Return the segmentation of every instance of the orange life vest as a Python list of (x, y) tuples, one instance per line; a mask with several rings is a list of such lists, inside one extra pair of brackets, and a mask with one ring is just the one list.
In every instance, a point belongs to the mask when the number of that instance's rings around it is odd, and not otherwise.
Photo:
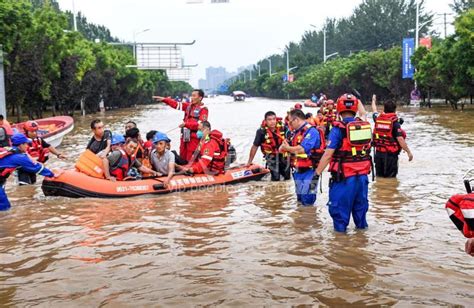
[[(373, 142), (375, 147), (378, 152), (384, 153), (399, 154), (401, 150), (401, 148), (396, 138), (393, 134), (394, 123), (398, 121), (398, 116), (394, 113), (381, 113), (377, 118), (375, 122), (375, 126), (373, 136)], [(403, 138), (407, 137), (406, 136), (405, 132), (402, 130), (403, 134)]]
[(131, 166), (133, 166), (135, 162), (135, 157), (133, 154), (130, 158), (124, 150), (120, 149), (121, 154), (122, 154), (120, 159), (117, 165), (115, 166), (111, 166), (110, 169), (110, 174), (114, 176), (117, 180), (121, 181), (125, 179)]
[(448, 201), (445, 206), (449, 216), (452, 221), (456, 226), (464, 235), (465, 237), (470, 238), (474, 238), (474, 193), (468, 193), (470, 194), (456, 195), (452, 196)]
[(372, 166), (372, 160), (370, 153), (372, 137), (372, 133), (370, 123), (365, 121), (358, 120), (347, 123), (339, 121), (334, 122), (334, 128), (341, 129), (343, 133), (342, 145), (334, 152), (329, 166), (329, 170), (336, 181), (340, 181), (348, 177), (356, 175), (366, 175), (370, 173)]
[[(0, 179), (3, 180), (7, 179), (16, 169), (16, 167), (12, 167), (10, 168), (0, 168)], [(19, 151), (15, 149), (11, 149), (0, 147), (0, 159), (1, 159), (16, 153), (19, 153)]]
[(105, 178), (104, 174), (104, 170), (103, 163), (102, 159), (95, 154), (91, 150), (86, 150), (78, 159), (75, 166), (77, 170), (90, 176), (97, 178), (101, 178), (101, 179)]
[(214, 129), (209, 135), (210, 139), (214, 140), (219, 146), (219, 151), (216, 151), (212, 160), (209, 166), (209, 171), (212, 172), (225, 173), (225, 164), (229, 146), (230, 146), (230, 139), (226, 139), (222, 138), (222, 133)]
[(28, 154), (32, 157), (36, 158), (38, 162), (39, 162), (43, 163), (47, 161), (49, 157), (49, 151), (48, 149), (43, 147), (42, 144), (42, 139), (38, 137), (34, 138), (32, 138), (32, 143), (28, 148)]
[[(261, 128), (265, 133), (265, 139), (261, 146), (261, 150), (264, 155), (274, 154), (274, 155), (278, 154), (278, 150), (282, 142), (285, 138), (285, 130), (284, 125), (281, 118), (277, 118), (277, 122), (275, 132), (272, 132), (270, 128), (266, 124), (265, 119), (262, 123)], [(279, 137), (275, 141), (275, 135)]]
[(307, 124), (294, 133), (291, 142), (291, 146), (297, 146), (301, 144), (305, 137), (309, 129), (313, 127), (319, 134), (320, 140), (320, 147), (311, 149), (310, 156), (305, 153), (292, 155), (291, 166), (297, 169), (305, 169), (316, 168), (321, 158), (324, 153), (326, 147), (324, 131), (320, 127), (315, 127), (309, 124)]
[(335, 110), (331, 110), (325, 109), (323, 112), (323, 122), (328, 126), (331, 128), (332, 128), (332, 124), (337, 120), (337, 113)]

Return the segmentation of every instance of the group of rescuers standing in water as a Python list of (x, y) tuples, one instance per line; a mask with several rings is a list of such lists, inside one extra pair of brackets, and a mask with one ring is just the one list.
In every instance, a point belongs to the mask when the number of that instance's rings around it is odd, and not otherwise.
[[(366, 119), (367, 114), (361, 101), (354, 94), (343, 94), (335, 101), (326, 98), (320, 99), (321, 105), (316, 115), (304, 113), (299, 103), (289, 110), (285, 118), (280, 118), (272, 111), (266, 112), (251, 147), (247, 164), (251, 165), (260, 147), (273, 181), (288, 180), (293, 176), (297, 199), (302, 206), (311, 206), (315, 203), (319, 178), (328, 165), (331, 176), (329, 184), (329, 213), (332, 218), (335, 231), (346, 232), (351, 215), (358, 230), (368, 228), (366, 217), (368, 209), (368, 176), (374, 168), (370, 149), (375, 147), (375, 176), (393, 178), (398, 174), (398, 156), (403, 149), (411, 162), (413, 156), (405, 140), (406, 135), (401, 126), (404, 122), (396, 115), (396, 103), (389, 100), (384, 102), (384, 112), (378, 113), (375, 94), (372, 101), (374, 129)], [(151, 131), (146, 134), (146, 140), (142, 140), (137, 124), (131, 121), (126, 123), (125, 134), (114, 134), (104, 128), (104, 124), (99, 118), (90, 123), (93, 134), (86, 148), (103, 159), (105, 178), (114, 181), (143, 176), (166, 177), (163, 184), (167, 185), (176, 172), (192, 175), (201, 173), (214, 174), (224, 173), (226, 166), (236, 158), (229, 139), (225, 139), (220, 131), (212, 129), (208, 119), (209, 109), (203, 105), (204, 91), (193, 90), (190, 103), (158, 96), (152, 98), (184, 113), (184, 120), (179, 126), (181, 133), (179, 154), (171, 150), (171, 141), (164, 132)], [(35, 162), (27, 154), (32, 150), (39, 151), (39, 158), (50, 152), (61, 158), (66, 157), (36, 135), (38, 124), (32, 120), (25, 123), (25, 132), (14, 134), (11, 138), (12, 149), (0, 155), (0, 184), (4, 185), (9, 174), (19, 167), (19, 184), (34, 184), (36, 174), (52, 177), (60, 175)], [(0, 209), (6, 209), (10, 207), (5, 191), (0, 189)], [(474, 243), (470, 244), (466, 243), (466, 251), (474, 254)]]

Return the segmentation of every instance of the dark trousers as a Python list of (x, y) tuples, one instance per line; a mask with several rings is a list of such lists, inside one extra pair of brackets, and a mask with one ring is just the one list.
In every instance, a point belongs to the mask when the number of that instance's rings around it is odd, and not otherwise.
[(279, 181), (281, 176), (283, 176), (284, 180), (288, 180), (291, 178), (291, 174), (289, 162), (287, 157), (282, 157), (284, 156), (280, 154), (278, 155), (266, 155), (265, 160), (266, 158), (266, 168), (270, 169), (271, 175), (271, 180), (274, 181)]
[(28, 185), (35, 184), (37, 180), (37, 177), (35, 173), (30, 173), (23, 171), (20, 168), (18, 171), (18, 181), (19, 185)]
[(389, 178), (396, 177), (398, 173), (398, 154), (393, 154), (377, 152), (374, 157), (376, 173), (376, 177), (384, 177)]

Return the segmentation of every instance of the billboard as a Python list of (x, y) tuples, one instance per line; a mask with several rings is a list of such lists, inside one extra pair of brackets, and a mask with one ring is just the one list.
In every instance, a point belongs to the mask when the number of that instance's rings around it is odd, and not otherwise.
[(415, 39), (411, 38), (405, 38), (404, 40), (403, 38), (402, 53), (402, 78), (405, 79), (413, 79), (415, 69), (411, 62), (411, 57), (414, 53), (415, 45)]

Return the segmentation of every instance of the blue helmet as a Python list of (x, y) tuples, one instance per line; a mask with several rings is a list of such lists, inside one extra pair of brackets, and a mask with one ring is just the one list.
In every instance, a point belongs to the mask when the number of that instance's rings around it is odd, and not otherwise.
[(161, 141), (164, 141), (170, 143), (168, 142), (172, 142), (171, 141), (167, 136), (165, 133), (157, 132), (154, 137), (153, 139), (153, 143), (155, 144)]
[(24, 134), (20, 133), (16, 133), (11, 137), (11, 141), (13, 146), (19, 146), (19, 145), (27, 143), (30, 144), (32, 143), (32, 140), (26, 137)]
[(124, 144), (125, 142), (125, 137), (123, 135), (114, 133), (112, 136), (111, 145)]

